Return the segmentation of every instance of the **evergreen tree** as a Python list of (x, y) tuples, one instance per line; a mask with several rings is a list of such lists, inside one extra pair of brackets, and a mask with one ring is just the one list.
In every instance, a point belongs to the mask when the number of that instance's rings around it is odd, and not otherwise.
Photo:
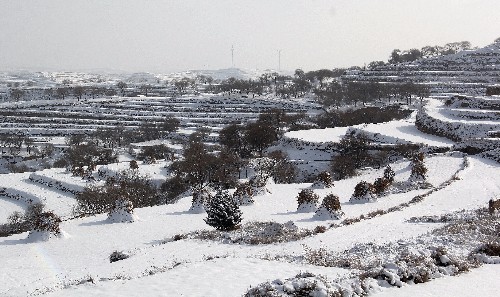
[(242, 214), (237, 204), (232, 198), (227, 191), (218, 191), (216, 195), (209, 201), (208, 207), (206, 211), (208, 216), (205, 220), (207, 224), (217, 229), (217, 230), (226, 231), (234, 229), (242, 220), (241, 216)]
[(419, 153), (415, 155), (414, 155), (411, 160), (411, 170), (410, 181), (426, 181), (427, 177), (427, 172), (428, 170), (424, 162), (424, 155), (423, 153)]
[(384, 178), (388, 180), (388, 181), (392, 183), (394, 181), (395, 173), (389, 164), (385, 169), (384, 172)]

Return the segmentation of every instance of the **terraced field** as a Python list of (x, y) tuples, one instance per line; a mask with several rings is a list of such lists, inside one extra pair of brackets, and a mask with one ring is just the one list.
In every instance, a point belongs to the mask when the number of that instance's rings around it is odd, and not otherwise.
[(187, 96), (173, 98), (169, 97), (114, 97), (101, 99), (77, 100), (73, 99), (65, 100), (35, 101), (0, 104), (0, 133), (21, 132), (34, 136), (61, 136), (82, 133), (100, 128), (106, 128), (121, 125), (127, 128), (136, 128), (144, 121), (152, 122), (160, 121), (167, 116), (172, 116), (180, 120), (181, 127), (194, 129), (201, 126), (218, 127), (235, 122), (245, 122), (257, 118), (260, 113), (275, 108), (281, 109), (292, 114), (303, 112), (317, 113), (320, 109), (319, 105), (303, 100), (285, 100), (263, 97), (245, 98), (238, 94), (229, 97), (217, 95)]

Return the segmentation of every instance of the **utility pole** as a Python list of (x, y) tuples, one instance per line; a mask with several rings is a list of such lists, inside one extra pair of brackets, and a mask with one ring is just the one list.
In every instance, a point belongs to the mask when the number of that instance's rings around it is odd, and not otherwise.
[(234, 68), (234, 47), (232, 44), (231, 51), (232, 66), (232, 68)]

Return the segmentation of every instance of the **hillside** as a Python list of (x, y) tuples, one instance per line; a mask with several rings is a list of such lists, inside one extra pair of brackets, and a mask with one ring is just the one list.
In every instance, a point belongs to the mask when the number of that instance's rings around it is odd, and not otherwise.
[(434, 93), (458, 93), (475, 95), (484, 94), (486, 86), (500, 83), (500, 43), (495, 43), (485, 47), (471, 50), (466, 50), (455, 54), (419, 59), (413, 62), (409, 62), (376, 67), (375, 69), (359, 71), (357, 70), (348, 72), (344, 79), (351, 80), (367, 81), (390, 82), (407, 82), (422, 83), (430, 85)]
[[(205, 93), (207, 83), (194, 79), (185, 91), (166, 81), (208, 75), (222, 79), (230, 75), (246, 80), (259, 74), (245, 70), (193, 71), (164, 75), (145, 73), (112, 75), (76, 73), (8, 74), (0, 85), (21, 84), (27, 92), (16, 100), (14, 95), (0, 103), (0, 141), (2, 152), (0, 182), (0, 253), (3, 257), (0, 269), (0, 296), (391, 296), (496, 296), (500, 286), (496, 279), (500, 273), (500, 217), (500, 96), (473, 95), (499, 80), (499, 45), (367, 71), (350, 72), (341, 79), (383, 82), (411, 81), (433, 85), (432, 94), (424, 98), (385, 98), (337, 108), (335, 113), (327, 114), (311, 90), (303, 96), (278, 96), (277, 87), (294, 87), (293, 80), (270, 83), (261, 93), (235, 89)], [(70, 79), (72, 88), (97, 83), (104, 93), (75, 94), (64, 98), (43, 94), (49, 87), (65, 85)], [(361, 112), (354, 126), (319, 129), (316, 119), (322, 116), (350, 117), (352, 110)], [(366, 121), (389, 105), (393, 112), (375, 124)], [(394, 110), (405, 111), (404, 116), (394, 117)], [(35, 76), (33, 89), (24, 85)], [(119, 88), (117, 81), (127, 81), (128, 87)], [(158, 130), (164, 122), (172, 126)]]
[[(122, 296), (166, 295), (213, 296), (238, 296), (264, 282), (279, 291), (278, 283), (303, 284), (316, 281), (322, 282), (318, 292), (333, 291), (338, 286), (354, 295), (360, 289), (355, 276), (374, 268), (367, 258), (354, 267), (336, 264), (335, 256), (360, 257), (357, 253), (369, 248), (385, 273), (400, 273), (389, 269), (392, 259), (408, 246), (413, 246), (413, 252), (431, 255), (436, 248), (445, 247), (450, 258), (466, 262), (464, 255), (475, 254), (483, 241), (490, 239), (484, 234), (461, 230), (460, 244), (445, 227), (449, 224), (457, 224), (471, 216), (478, 216), (476, 221), (493, 220), (489, 229), (499, 225), (498, 216), (489, 217), (482, 212), (490, 198), (500, 197), (499, 163), (476, 156), (468, 156), (462, 153), (430, 154), (424, 161), (428, 169), (428, 187), (389, 192), (371, 203), (350, 203), (353, 189), (362, 180), (372, 181), (383, 174), (383, 170), (365, 169), (357, 176), (335, 182), (332, 188), (312, 188), (321, 199), (331, 193), (338, 196), (345, 216), (338, 220), (315, 217), (312, 212), (297, 212), (296, 196), (303, 188), (311, 188), (311, 183), (293, 184), (267, 184), (268, 192), (254, 197), (253, 205), (242, 206), (244, 227), (241, 231), (207, 234), (211, 229), (203, 220), (207, 214), (190, 212), (191, 196), (186, 197), (174, 204), (134, 209), (138, 220), (132, 223), (110, 223), (105, 214), (83, 218), (73, 218), (70, 211), (75, 204), (72, 191), (79, 191), (90, 182), (74, 176), (62, 169), (50, 169), (33, 173), (2, 175), (1, 204), (6, 213), (26, 207), (32, 201), (42, 201), (64, 219), (61, 236), (43, 242), (24, 233), (0, 238), (0, 251), (5, 257), (0, 273), (5, 282), (0, 291), (1, 296), (45, 295), (50, 296)], [(374, 275), (368, 292), (386, 294), (404, 294), (408, 296), (431, 294), (441, 286), (453, 286), (458, 280), (473, 281), (484, 288), (485, 296), (500, 288), (491, 279), (491, 275), (500, 273), (498, 266), (477, 268), (470, 262), (472, 272), (453, 276), (458, 273), (452, 265), (445, 270), (437, 270), (428, 285), (413, 285), (406, 283), (392, 287), (390, 278), (378, 278)], [(415, 130), (415, 116), (407, 120), (353, 127), (354, 131), (363, 131), (381, 144), (420, 143), (430, 147), (450, 148), (455, 142)], [(338, 136), (348, 132), (343, 128), (336, 132), (303, 130), (286, 134), (281, 145), (293, 157), (311, 164), (329, 142), (339, 141)], [(278, 229), (256, 229), (270, 239), (277, 238), (277, 242), (253, 244), (244, 241), (252, 225), (270, 221), (280, 224)], [(469, 116), (477, 115), (477, 109), (447, 110), (432, 99), (426, 106), (427, 115), (438, 118), (443, 114)], [(402, 159), (390, 163), (395, 174), (395, 182), (403, 184), (410, 178), (410, 161)], [(141, 164), (139, 169), (160, 180), (167, 174), (162, 162), (153, 165)], [(114, 250), (128, 254), (127, 259), (109, 264), (109, 257)], [(448, 296), (466, 296), (468, 291), (450, 290)], [(484, 263), (499, 263), (499, 256), (484, 257)], [(475, 123), (473, 119), (461, 118), (463, 123)], [(294, 276), (306, 271), (310, 273), (293, 280)], [(108, 170), (118, 171), (119, 166), (109, 166)], [(134, 102), (147, 102), (151, 107), (155, 100)], [(449, 218), (443, 223), (439, 220), (441, 216)], [(33, 101), (32, 110), (39, 109)], [(423, 223), (426, 219), (437, 223)], [(499, 119), (489, 119), (496, 124)], [(320, 253), (321, 258), (316, 258), (315, 253)]]

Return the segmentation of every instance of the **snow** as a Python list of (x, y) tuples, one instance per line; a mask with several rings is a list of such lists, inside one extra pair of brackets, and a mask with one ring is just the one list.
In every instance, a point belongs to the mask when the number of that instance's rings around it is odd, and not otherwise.
[(247, 284), (256, 284), (277, 278), (284, 278), (290, 275), (294, 275), (303, 271), (311, 271), (333, 277), (346, 274), (347, 270), (317, 267), (310, 265), (295, 265), (281, 262), (256, 259), (237, 259), (230, 257), (203, 261), (195, 263), (181, 264), (175, 268), (160, 274), (128, 281), (111, 281), (100, 283), (96, 285), (85, 285), (81, 288), (61, 291), (50, 294), (48, 296), (82, 296), (188, 296), (237, 296), (251, 287)]
[[(500, 179), (494, 173), (498, 170), (498, 166), (482, 159), (470, 158), (471, 165), (461, 173), (461, 179), (442, 190), (432, 194), (421, 203), (398, 212), (394, 212), (352, 225), (334, 229), (299, 241), (276, 245), (246, 246), (187, 240), (158, 244), (164, 239), (190, 231), (209, 228), (204, 222), (205, 214), (193, 214), (188, 211), (191, 205), (191, 198), (187, 197), (172, 205), (136, 209), (135, 213), (142, 219), (133, 223), (111, 224), (106, 223), (106, 214), (63, 222), (60, 227), (71, 236), (30, 244), (25, 243), (26, 233), (0, 239), (0, 249), (3, 254), (14, 255), (6, 258), (0, 272), (8, 285), (2, 287), (0, 294), (18, 296), (46, 287), (53, 290), (82, 279), (89, 275), (96, 279), (97, 286), (87, 284), (59, 292), (66, 296), (82, 296), (89, 292), (125, 292), (118, 288), (132, 283), (124, 280), (108, 281), (99, 281), (99, 279), (121, 276), (134, 278), (133, 283), (142, 283), (153, 288), (164, 288), (180, 294), (205, 295), (185, 282), (177, 283), (177, 276), (190, 274), (200, 279), (196, 269), (229, 269), (226, 265), (235, 265), (248, 262), (253, 263), (252, 269), (231, 270), (230, 276), (244, 281), (230, 282), (227, 277), (202, 275), (201, 279), (210, 284), (210, 292), (226, 292), (230, 295), (238, 295), (251, 285), (282, 276), (290, 276), (305, 268), (295, 264), (263, 262), (262, 257), (269, 259), (285, 254), (297, 256), (303, 254), (303, 246), (325, 246), (340, 251), (351, 246), (354, 242), (384, 242), (412, 237), (426, 232), (437, 226), (426, 224), (409, 224), (404, 222), (411, 216), (442, 214), (452, 210), (484, 206), (493, 193), (500, 193)], [(268, 220), (284, 223), (292, 220), (301, 228), (310, 228), (336, 220), (325, 221), (313, 219), (314, 213), (296, 213), (296, 197), (299, 191), (311, 184), (284, 185), (270, 184), (271, 194), (255, 197), (255, 205), (242, 206), (244, 222)], [(371, 179), (382, 174), (381, 170), (366, 172), (354, 178), (337, 182), (334, 188), (315, 190), (321, 197), (332, 191), (341, 198), (343, 212), (349, 217), (395, 205), (420, 193), (420, 190), (394, 196), (384, 197), (378, 202), (367, 205), (350, 205), (346, 203), (356, 183), (362, 179)], [(460, 168), (462, 157), (437, 156), (426, 159), (432, 184), (440, 184)], [(400, 162), (392, 166), (396, 174), (396, 180), (409, 177), (408, 162)], [(109, 265), (108, 256), (115, 250), (128, 251), (132, 257)], [(144, 272), (157, 267), (170, 267), (176, 263), (182, 263), (178, 268), (159, 273), (158, 276), (141, 278)], [(223, 257), (228, 255), (233, 258), (225, 263), (222, 259), (220, 267), (204, 260), (204, 257)], [(288, 274), (280, 264), (295, 269)], [(24, 255), (21, 263), (15, 255)], [(17, 274), (8, 272), (15, 267)], [(268, 271), (261, 275), (260, 270)], [(219, 296), (215, 293), (207, 296)]]
[(427, 283), (410, 286), (405, 286), (401, 288), (390, 288), (374, 295), (378, 297), (395, 297), (399, 296), (414, 297), (428, 297), (432, 296), (453, 297), (486, 296), (497, 296), (500, 291), (500, 283), (497, 278), (500, 274), (500, 265), (484, 265), (484, 266), (458, 276), (448, 276), (436, 279)]
[(415, 115), (411, 119), (405, 120), (394, 121), (378, 124), (370, 124), (364, 125), (359, 129), (366, 133), (374, 136), (381, 143), (420, 143), (431, 146), (442, 147), (450, 147), (455, 143), (448, 139), (424, 133), (418, 130), (415, 126)]
[[(46, 234), (28, 232), (0, 238), (0, 253), (2, 257), (0, 268), (0, 296), (25, 296), (42, 294), (56, 296), (237, 296), (262, 282), (289, 279), (302, 272), (311, 272), (331, 280), (352, 275), (356, 269), (329, 268), (307, 264), (304, 260), (305, 249), (325, 248), (331, 253), (340, 253), (359, 244), (382, 244), (409, 241), (442, 227), (444, 223), (412, 223), (408, 218), (426, 216), (438, 216), (465, 209), (485, 208), (489, 199), (500, 197), (499, 163), (477, 156), (466, 156), (459, 153), (430, 154), (425, 160), (430, 188), (421, 188), (378, 196), (375, 202), (357, 204), (349, 202), (355, 187), (360, 181), (372, 182), (383, 175), (384, 168), (361, 170), (357, 176), (336, 182), (333, 187), (312, 189), (321, 199), (330, 194), (338, 196), (344, 216), (340, 218), (328, 215), (323, 209), (316, 213), (297, 211), (297, 194), (304, 189), (311, 189), (311, 183), (284, 184), (268, 183), (262, 193), (253, 197), (253, 203), (241, 206), (243, 224), (254, 222), (276, 222), (262, 232), (270, 236), (281, 228), (304, 230), (326, 229), (324, 233), (316, 233), (298, 240), (271, 244), (238, 244), (229, 242), (227, 233), (223, 233), (224, 240), (189, 239), (182, 236), (190, 232), (212, 230), (204, 221), (207, 215), (192, 208), (192, 197), (184, 197), (174, 204), (137, 208), (132, 212), (117, 212), (108, 219), (108, 214), (73, 219), (71, 212), (76, 202), (74, 194), (93, 182), (72, 176), (64, 169), (49, 169), (32, 173), (0, 175), (0, 224), (14, 211), (22, 211), (32, 202), (43, 201), (47, 208), (63, 218), (61, 236), (51, 238)], [(287, 132), (281, 143), (272, 149), (284, 149), (292, 159), (311, 172), (328, 169), (330, 156), (328, 145), (337, 142), (351, 129), (364, 132), (380, 143), (422, 143), (429, 146), (449, 148), (456, 143), (445, 138), (423, 133), (416, 128), (414, 116), (408, 119), (377, 124)], [(389, 265), (385, 274), (402, 288), (381, 289), (375, 296), (496, 296), (500, 288), (497, 279), (500, 272), (500, 266), (492, 264), (483, 266), (468, 273), (452, 277), (443, 277), (424, 284), (408, 285), (400, 283)], [(466, 109), (447, 110), (438, 100), (430, 100), (425, 109), (429, 116), (454, 123), (492, 126), (498, 125), (489, 111), (485, 113), (490, 120), (479, 119), (480, 110), (472, 110), (475, 118), (472, 122)], [(90, 99), (94, 103), (115, 103), (127, 107), (120, 116), (147, 114), (148, 110), (133, 109), (165, 104), (166, 98), (143, 98)], [(168, 161), (160, 161), (154, 164), (139, 164), (138, 174), (150, 176), (158, 184), (168, 176)], [(5, 108), (16, 106), (35, 109), (42, 104), (73, 104), (83, 112), (96, 112), (91, 107), (86, 111), (83, 104), (71, 99), (67, 101), (5, 103), (0, 105)], [(410, 161), (402, 159), (391, 164), (397, 183), (405, 183), (410, 177)], [(110, 175), (129, 168), (129, 157), (120, 156), (123, 162), (98, 167), (101, 172)], [(176, 98), (185, 106), (199, 107), (196, 100), (221, 99), (215, 96), (201, 95)], [(200, 111), (194, 115), (186, 115), (182, 120), (209, 119), (214, 115)], [(163, 143), (177, 150), (183, 147), (168, 141), (133, 144), (137, 147)], [(114, 251), (128, 254), (129, 258), (110, 263), (110, 256)], [(227, 117), (251, 118), (256, 112), (227, 113)], [(152, 74), (137, 74), (129, 80), (156, 79)], [(195, 131), (194, 127), (185, 127), (178, 132), (187, 135)], [(58, 137), (45, 140), (64, 145), (65, 139)], [(259, 103), (259, 108), (275, 99), (268, 99)], [(360, 219), (357, 223), (346, 224), (346, 220)], [(154, 116), (161, 117), (167, 113), (157, 112)], [(450, 260), (441, 255), (442, 263)], [(491, 263), (499, 262), (497, 258), (491, 258)], [(421, 201), (409, 203), (420, 197)]]
[(304, 142), (319, 143), (324, 143), (329, 142), (338, 143), (347, 132), (352, 130), (361, 131), (367, 134), (372, 139), (384, 144), (392, 144), (421, 143), (429, 146), (442, 147), (450, 147), (455, 143), (446, 138), (423, 133), (415, 127), (415, 114), (408, 119), (375, 124), (367, 124), (357, 125), (350, 127), (341, 127), (321, 129), (302, 130), (287, 132), (284, 137), (300, 140)]
[(12, 214), (13, 212), (17, 211), (22, 213), (25, 208), (24, 209), (24, 204), (18, 201), (9, 198), (4, 196), (0, 196), (0, 224), (8, 222), (7, 221), (8, 216)]
[(283, 136), (290, 138), (294, 138), (302, 140), (308, 142), (318, 143), (325, 142), (339, 142), (344, 135), (347, 131), (349, 127), (337, 127), (335, 128), (316, 129), (293, 131), (288, 132)]

